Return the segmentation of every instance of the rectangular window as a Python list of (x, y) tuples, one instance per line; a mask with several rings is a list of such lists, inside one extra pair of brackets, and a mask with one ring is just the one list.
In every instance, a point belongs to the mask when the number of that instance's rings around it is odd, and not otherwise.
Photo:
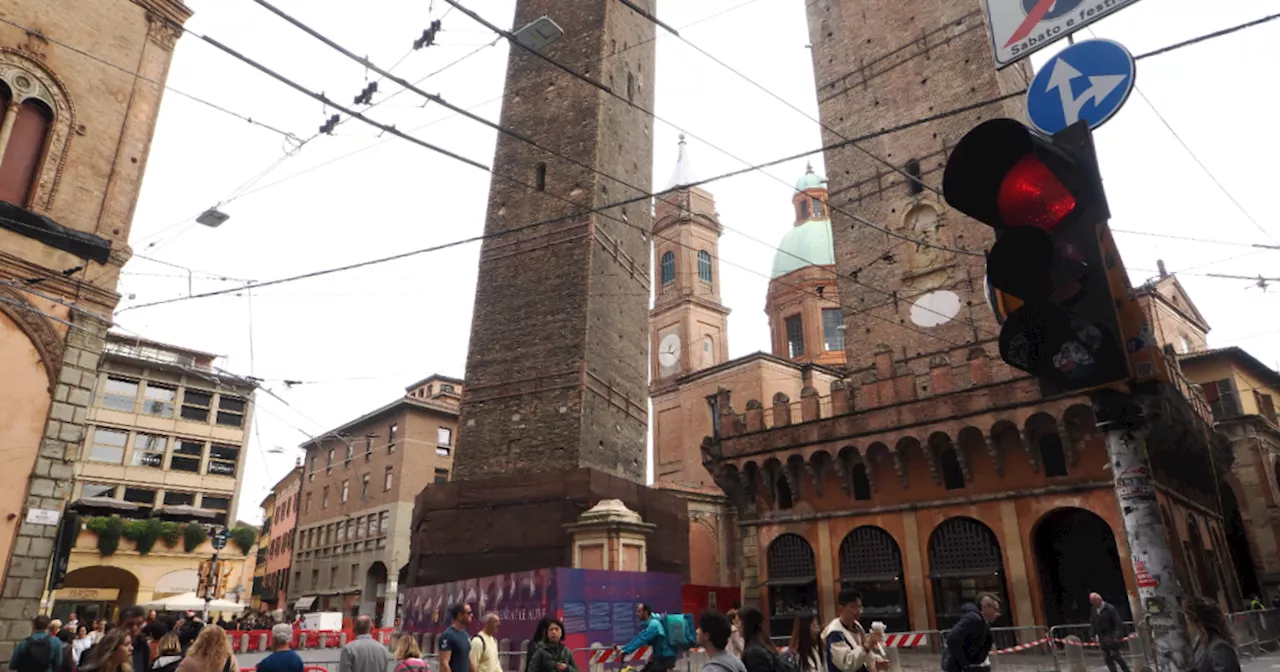
[(346, 444), (346, 450), (345, 463), (348, 467), (354, 455), (354, 446), (348, 441)]
[(331, 473), (335, 456), (335, 448), (330, 448), (328, 452), (326, 471), (327, 475)]
[(195, 497), (194, 493), (184, 492), (179, 492), (167, 491), (163, 497), (163, 503), (167, 506), (194, 506), (195, 501)]
[(327, 509), (329, 502), (329, 486), (324, 486), (322, 491), (321, 506), (321, 510)]
[(345, 503), (348, 501), (349, 487), (349, 481), (345, 479), (342, 483), (340, 499), (340, 502)]
[(397, 439), (398, 423), (391, 423), (388, 432), (388, 452), (394, 452), (396, 439)]
[(376, 521), (377, 517), (373, 514), (372, 514), (358, 521), (358, 528), (365, 536), (372, 537), (376, 535), (377, 526)]
[(183, 391), (183, 400), (180, 414), (183, 419), (199, 422), (207, 423), (209, 418), (209, 411), (212, 405), (213, 392), (209, 391), (188, 388)]
[(163, 418), (173, 418), (174, 404), (176, 397), (176, 388), (148, 382), (146, 386), (143, 410), (145, 414)]
[(823, 308), (822, 313), (822, 321), (824, 340), (824, 347), (826, 351), (843, 351), (845, 347), (844, 340), (844, 328), (841, 308)]
[(138, 382), (122, 378), (108, 377), (106, 385), (105, 393), (101, 403), (102, 407), (131, 413), (135, 411), (138, 389)]
[(329, 580), (331, 588), (336, 588), (338, 585), (338, 571), (339, 571), (337, 567), (331, 567)]
[(378, 514), (379, 516), (379, 530), (381, 534), (386, 534), (389, 529), (389, 512), (384, 511)]
[[(437, 448), (441, 447), (448, 448), (452, 446), (452, 429), (447, 427), (438, 427), (437, 432)], [(445, 450), (445, 455), (447, 455), (449, 451)]]
[(317, 469), (318, 456), (313, 454), (310, 461), (310, 470), (308, 476), (309, 482), (314, 482), (315, 473)]
[(202, 502), (201, 507), (207, 509), (218, 511), (226, 511), (229, 509), (230, 499), (226, 497), (209, 495), (207, 494), (202, 497)]
[(365, 453), (364, 457), (366, 462), (371, 461), (373, 449), (374, 435), (367, 435), (366, 438)]
[(804, 355), (804, 343), (803, 324), (801, 315), (797, 314), (785, 318), (785, 327), (789, 356), (793, 358)]
[(141, 466), (160, 469), (164, 468), (164, 462), (167, 445), (167, 437), (158, 435), (147, 434), (138, 432), (134, 436), (131, 465), (136, 466)]
[(347, 540), (349, 526), (343, 525), (339, 525), (336, 532), (337, 536), (337, 541), (340, 542)]
[(354, 519), (348, 519), (345, 525), (347, 538), (354, 540), (358, 536), (361, 530), (358, 521)]
[(312, 493), (310, 492), (306, 492), (304, 497), (303, 510), (303, 514), (309, 514), (311, 509)]
[(446, 384), (442, 383), (440, 386), (440, 393), (455, 393), (455, 387), (451, 384)]
[(236, 447), (214, 443), (210, 445), (208, 465), (205, 472), (210, 475), (235, 476), (237, 463), (240, 449)]
[(193, 473), (199, 473), (205, 445), (201, 442), (179, 439), (175, 443), (170, 461), (170, 469)]
[(130, 488), (125, 488), (123, 497), (124, 501), (134, 503), (140, 505), (139, 514), (144, 515), (148, 514), (155, 503), (157, 491), (153, 489), (141, 488)]
[(1233, 379), (1229, 378), (1207, 383), (1202, 386), (1205, 398), (1210, 407), (1214, 418), (1220, 420), (1239, 416), (1243, 414), (1240, 399)]
[(244, 399), (232, 396), (220, 395), (218, 402), (218, 409), (216, 420), (217, 424), (226, 426), (239, 427), (243, 425), (246, 403)]
[(122, 464), (128, 437), (128, 432), (99, 428), (94, 429), (92, 441), (87, 459), (91, 461), (118, 464)]
[(1277, 414), (1272, 395), (1261, 393), (1254, 389), (1255, 402), (1258, 408), (1259, 414), (1267, 418), (1273, 423), (1277, 423)]
[(360, 577), (359, 570), (359, 564), (351, 564), (351, 584), (356, 586), (359, 582)]
[(313, 569), (311, 573), (311, 585), (314, 590), (319, 587), (319, 569)]
[(390, 491), (393, 486), (393, 467), (389, 466), (385, 468), (384, 479), (384, 491)]
[(97, 497), (110, 498), (114, 499), (118, 493), (118, 486), (92, 483), (83, 483), (80, 497)]
[(436, 468), (434, 471), (434, 483), (438, 484), (443, 483), (447, 483), (449, 479), (449, 473), (447, 469)]
[(368, 495), (370, 480), (370, 475), (367, 473), (362, 476), (362, 491), (361, 496), (362, 500), (367, 499)]

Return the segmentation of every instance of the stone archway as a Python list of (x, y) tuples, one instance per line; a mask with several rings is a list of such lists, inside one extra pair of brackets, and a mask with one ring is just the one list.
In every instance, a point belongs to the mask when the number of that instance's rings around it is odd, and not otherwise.
[(1224, 481), (1219, 484), (1221, 498), (1224, 536), (1240, 588), (1244, 595), (1255, 595), (1262, 596), (1261, 588), (1246, 527), (1238, 500), (1230, 484)]
[(818, 601), (816, 559), (812, 547), (804, 537), (793, 533), (784, 533), (775, 538), (769, 545), (767, 553), (768, 576), (766, 581), (770, 620), (770, 632), (790, 634), (794, 619), (798, 616), (816, 616), (818, 612)]
[(384, 600), (387, 588), (388, 572), (386, 565), (380, 561), (374, 561), (366, 571), (365, 580), (361, 594), (360, 613), (372, 616), (376, 624), (380, 621), (385, 605)]
[(1067, 507), (1053, 510), (1043, 516), (1033, 529), (1032, 540), (1040, 576), (1046, 623), (1050, 625), (1088, 623), (1090, 614), (1089, 593), (1096, 592), (1115, 606), (1124, 620), (1131, 620), (1131, 611), (1115, 535), (1109, 524), (1099, 516), (1084, 509)]
[(119, 609), (136, 604), (139, 587), (139, 578), (128, 570), (118, 567), (102, 565), (95, 565), (76, 569), (67, 573), (62, 588), (55, 593), (53, 616), (65, 622), (72, 612), (78, 614), (82, 622), (91, 622), (93, 618), (105, 618), (114, 623)]
[(891, 632), (911, 631), (903, 566), (900, 548), (892, 535), (880, 527), (864, 525), (850, 531), (839, 545), (840, 573), (838, 583), (841, 588), (847, 587), (857, 589), (863, 596), (863, 615), (866, 620), (885, 622)]
[(943, 630), (948, 629), (960, 619), (962, 605), (973, 602), (980, 593), (994, 593), (1002, 602), (1002, 614), (994, 626), (1012, 626), (1010, 595), (1006, 585), (1002, 550), (998, 540), (990, 528), (980, 521), (966, 517), (949, 518), (937, 526), (931, 534), (928, 543), (928, 552), (933, 592), (935, 627)]

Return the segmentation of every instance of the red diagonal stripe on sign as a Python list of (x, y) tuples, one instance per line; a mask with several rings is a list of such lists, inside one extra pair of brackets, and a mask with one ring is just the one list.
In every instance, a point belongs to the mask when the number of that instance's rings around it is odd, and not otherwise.
[(1055, 0), (1039, 0), (1038, 4), (1032, 8), (1023, 22), (1015, 31), (1009, 41), (1003, 46), (1007, 47), (1027, 37), (1034, 28), (1036, 24), (1040, 22), (1049, 11)]

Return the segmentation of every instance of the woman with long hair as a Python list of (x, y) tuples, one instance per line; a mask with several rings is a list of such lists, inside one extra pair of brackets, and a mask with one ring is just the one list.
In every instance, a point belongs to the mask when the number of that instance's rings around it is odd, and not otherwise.
[(402, 633), (396, 642), (394, 656), (398, 662), (393, 672), (429, 672), (429, 664), (422, 659), (422, 654), (419, 644), (412, 633)]
[(238, 665), (232, 652), (226, 631), (217, 625), (205, 625), (199, 632), (184, 658), (175, 672), (238, 672)]
[(757, 608), (748, 606), (740, 610), (738, 614), (741, 625), (741, 632), (744, 644), (744, 648), (741, 659), (748, 672), (775, 672), (778, 667), (778, 656), (776, 648), (770, 640), (766, 620), (762, 612)]
[(175, 672), (182, 661), (182, 646), (177, 634), (173, 632), (168, 632), (161, 637), (157, 644), (157, 656), (152, 665), (152, 672)]
[(794, 658), (800, 672), (820, 672), (824, 669), (822, 651), (819, 643), (822, 629), (816, 615), (796, 616), (789, 643), (789, 649)]
[(1241, 668), (1232, 632), (1224, 614), (1217, 603), (1200, 596), (1187, 598), (1183, 606), (1189, 633), (1193, 637), (1195, 661), (1197, 672), (1240, 672)]
[(130, 636), (121, 630), (112, 630), (104, 635), (89, 655), (90, 660), (79, 666), (79, 672), (133, 672), (130, 662), (132, 658), (133, 648)]
[(539, 645), (529, 665), (529, 672), (577, 672), (576, 664), (571, 650), (563, 644), (564, 626), (559, 620), (552, 619), (545, 630), (545, 638)]
[(741, 633), (741, 628), (739, 618), (739, 610), (735, 608), (725, 614), (726, 618), (729, 622), (731, 627), (731, 634), (726, 650), (735, 657), (741, 658), (743, 651), (745, 645)]
[(536, 627), (533, 635), (527, 644), (526, 649), (525, 665), (524, 672), (529, 672), (531, 663), (539, 645), (546, 640), (546, 633), (549, 627), (555, 620), (552, 616), (548, 615), (542, 618)]

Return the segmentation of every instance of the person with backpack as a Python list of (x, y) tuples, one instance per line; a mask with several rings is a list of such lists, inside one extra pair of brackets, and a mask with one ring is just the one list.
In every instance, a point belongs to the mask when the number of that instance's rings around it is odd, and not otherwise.
[(733, 633), (730, 619), (716, 610), (708, 609), (701, 614), (698, 623), (698, 642), (708, 654), (709, 660), (702, 666), (702, 672), (748, 672), (741, 660), (731, 652), (727, 650)]
[(496, 612), (489, 612), (484, 615), (482, 628), (471, 641), (469, 669), (473, 672), (503, 672), (498, 650), (499, 646), (496, 636), (500, 623), (500, 618)]
[(670, 643), (661, 618), (655, 614), (647, 603), (639, 603), (636, 608), (637, 619), (643, 626), (640, 632), (629, 642), (620, 648), (622, 654), (631, 654), (643, 646), (652, 646), (652, 655), (640, 672), (663, 672), (674, 669), (677, 653)]
[(41, 614), (32, 621), (33, 633), (17, 645), (9, 661), (9, 668), (14, 672), (58, 672), (61, 666), (63, 645), (49, 633), (50, 617)]

